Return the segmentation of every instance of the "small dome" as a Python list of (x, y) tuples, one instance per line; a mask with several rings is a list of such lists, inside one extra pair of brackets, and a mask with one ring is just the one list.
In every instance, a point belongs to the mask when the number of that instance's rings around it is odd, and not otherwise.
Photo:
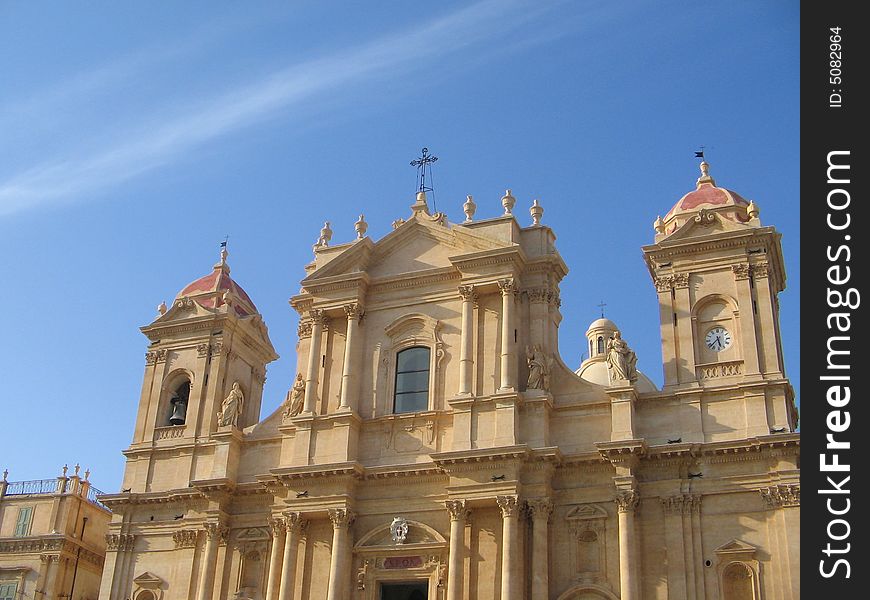
[[(574, 373), (587, 382), (606, 387), (610, 385), (607, 363), (603, 361), (594, 361), (586, 360)], [(651, 393), (659, 390), (652, 381), (642, 372), (638, 370), (638, 378), (634, 385), (638, 393)]]
[(596, 329), (603, 329), (618, 330), (617, 326), (614, 322), (609, 319), (603, 317), (598, 319), (597, 319), (590, 324), (588, 328), (589, 331)]
[(657, 234), (668, 234), (674, 231), (687, 220), (701, 209), (712, 209), (721, 213), (724, 217), (736, 222), (743, 223), (750, 221), (752, 217), (749, 213), (750, 202), (734, 191), (716, 186), (715, 182), (709, 174), (709, 164), (705, 161), (700, 164), (702, 176), (696, 180), (696, 188), (682, 196), (667, 213), (663, 219), (656, 219), (655, 227)]
[(225, 304), (224, 296), (228, 294), (230, 301), (238, 316), (250, 316), (258, 312), (254, 304), (244, 289), (230, 277), (230, 268), (226, 261), (227, 253), (224, 249), (221, 253), (221, 259), (219, 263), (215, 264), (212, 272), (192, 282), (183, 288), (176, 296), (176, 300), (185, 297), (189, 297), (205, 308), (214, 309), (221, 307)]

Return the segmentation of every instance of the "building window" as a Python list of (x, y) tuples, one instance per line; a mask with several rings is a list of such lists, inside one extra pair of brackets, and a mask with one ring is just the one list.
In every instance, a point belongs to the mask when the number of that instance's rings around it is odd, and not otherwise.
[(397, 353), (397, 361), (394, 406), (394, 413), (407, 413), (428, 410), (430, 350), (425, 347), (412, 347)]
[(17, 600), (17, 582), (7, 583), (9, 582), (0, 582), (0, 600)]
[(602, 336), (598, 336), (597, 341), (597, 354), (600, 354), (599, 355), (604, 353), (604, 341)]
[(30, 533), (32, 519), (33, 509), (32, 507), (21, 507), (19, 510), (14, 535), (16, 537), (24, 537), (29, 535)]

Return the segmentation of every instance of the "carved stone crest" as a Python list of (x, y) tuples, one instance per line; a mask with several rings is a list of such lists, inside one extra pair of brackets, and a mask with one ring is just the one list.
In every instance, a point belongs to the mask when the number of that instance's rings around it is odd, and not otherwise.
[(398, 544), (403, 544), (406, 540), (409, 528), (407, 520), (403, 517), (397, 516), (393, 520), (390, 526), (391, 539)]

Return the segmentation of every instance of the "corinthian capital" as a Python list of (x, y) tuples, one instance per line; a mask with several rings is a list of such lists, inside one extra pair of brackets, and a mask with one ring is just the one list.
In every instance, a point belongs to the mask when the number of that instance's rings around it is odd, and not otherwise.
[(534, 498), (526, 500), (526, 503), (529, 513), (533, 520), (541, 519), (548, 520), (553, 511), (554, 506), (552, 500), (549, 498)]
[(638, 506), (640, 498), (636, 490), (625, 490), (623, 491), (618, 491), (615, 500), (617, 506), (618, 512), (633, 512)]
[(355, 515), (351, 509), (339, 508), (337, 509), (329, 509), (328, 511), (329, 517), (333, 524), (334, 528), (343, 528), (350, 527), (353, 523), (355, 519)]
[(445, 503), (451, 521), (464, 520), (466, 519), (469, 513), (466, 500), (447, 500)]
[(464, 301), (474, 301), (477, 297), (475, 287), (474, 285), (461, 285), (458, 289), (460, 295)]
[(350, 303), (344, 305), (343, 308), (348, 319), (361, 319), (364, 312), (362, 304), (358, 303)]
[(501, 510), (504, 518), (512, 517), (518, 514), (519, 504), (517, 496), (513, 495), (507, 496), (496, 496), (497, 503)]
[(497, 282), (503, 296), (508, 296), (512, 294), (516, 291), (516, 286), (515, 282), (513, 278), (505, 278), (499, 280)]

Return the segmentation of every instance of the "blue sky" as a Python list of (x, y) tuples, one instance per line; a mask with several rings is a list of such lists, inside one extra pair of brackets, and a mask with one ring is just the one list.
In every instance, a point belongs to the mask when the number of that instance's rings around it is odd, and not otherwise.
[(570, 272), (562, 286), (561, 356), (570, 365), (580, 365), (585, 330), (602, 299), (639, 357), (640, 368), (660, 385), (662, 376), (656, 295), (639, 248), (653, 241), (652, 222), (693, 186), (699, 170), (692, 153), (703, 143), (716, 182), (758, 202), (763, 222), (781, 230), (789, 280), (780, 300), (787, 372), (799, 391), (799, 15), (797, 2), (504, 2), (465, 3), (200, 2), (1, 4), (0, 18), (0, 274), (6, 290), (0, 320), (0, 380), (4, 389), (0, 463), (14, 480), (54, 477), (64, 462), (91, 467), (94, 486), (115, 492), (123, 475), (123, 450), (130, 442), (143, 372), (146, 340), (138, 330), (187, 283), (209, 271), (227, 234), (234, 278), (246, 289), (263, 314), (281, 359), (269, 366), (263, 416), (278, 407), (295, 374), (296, 315), (289, 306), (324, 219), (333, 223), (333, 243), (351, 240), (356, 216), (364, 212), (375, 240), (389, 232), (391, 220), (409, 215), (416, 173), (408, 164), (425, 144), (440, 158), (434, 169), (435, 203), (453, 222), (461, 221), (464, 196), (474, 194), (479, 218), (499, 215), (505, 188), (514, 190), (520, 223), (530, 224), (527, 208), (538, 197)]

